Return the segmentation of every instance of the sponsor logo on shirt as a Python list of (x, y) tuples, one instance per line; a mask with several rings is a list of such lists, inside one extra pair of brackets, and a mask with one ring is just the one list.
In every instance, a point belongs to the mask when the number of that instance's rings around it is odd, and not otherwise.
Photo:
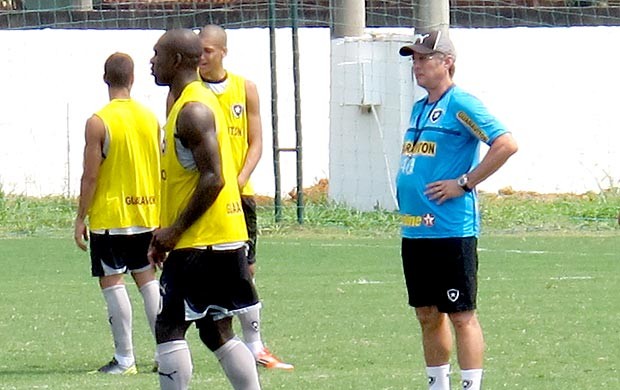
[(239, 137), (243, 135), (241, 128), (234, 126), (229, 126), (228, 129), (229, 135), (233, 137)]
[(227, 214), (231, 215), (232, 214), (238, 214), (243, 212), (242, 209), (240, 202), (230, 202), (232, 203), (227, 203), (226, 206)]
[(434, 226), (435, 218), (433, 214), (428, 213), (423, 216), (422, 221), (425, 226), (430, 227)]
[(488, 142), (489, 138), (487, 134), (483, 132), (481, 128), (477, 124), (476, 122), (463, 111), (458, 111), (457, 116), (458, 120), (467, 128), (479, 139), (483, 142)]
[(157, 203), (156, 198), (155, 196), (127, 196), (125, 199), (125, 203), (128, 205), (150, 205), (155, 204)]
[(416, 154), (434, 157), (436, 154), (436, 142), (421, 141), (415, 144), (410, 141), (408, 141), (403, 144), (402, 154), (407, 155), (411, 155)]
[(421, 216), (407, 215), (401, 215), (401, 222), (403, 226), (418, 227), (422, 226), (429, 227), (433, 227), (435, 220), (435, 215), (428, 213)]

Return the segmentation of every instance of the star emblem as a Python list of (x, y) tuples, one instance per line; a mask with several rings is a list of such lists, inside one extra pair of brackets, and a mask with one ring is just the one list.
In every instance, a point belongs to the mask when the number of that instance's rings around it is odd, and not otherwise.
[(435, 217), (431, 214), (427, 213), (428, 214), (423, 215), (423, 224), (428, 227), (430, 227), (434, 226)]

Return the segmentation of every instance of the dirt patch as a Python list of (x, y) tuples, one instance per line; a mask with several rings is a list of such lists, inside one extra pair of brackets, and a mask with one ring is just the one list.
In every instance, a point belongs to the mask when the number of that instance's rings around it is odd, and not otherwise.
[[(304, 188), (303, 192), (305, 201), (312, 202), (319, 202), (327, 199), (329, 184), (329, 180), (324, 178), (319, 180), (319, 181), (310, 187)], [(272, 205), (274, 201), (273, 197), (262, 195), (256, 195), (255, 197), (257, 205), (265, 206), (268, 205)], [(292, 202), (296, 201), (298, 196), (297, 192), (297, 188), (293, 188), (283, 199), (284, 202)]]

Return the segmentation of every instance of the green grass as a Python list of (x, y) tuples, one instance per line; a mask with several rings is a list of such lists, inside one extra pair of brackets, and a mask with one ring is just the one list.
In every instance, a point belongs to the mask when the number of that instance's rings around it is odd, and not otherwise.
[[(297, 366), (293, 373), (260, 371), (264, 389), (402, 389), (425, 388), (418, 325), (406, 303), (397, 238), (320, 237), (264, 237), (260, 240), (258, 286), (263, 300), (264, 338), (272, 350)], [(481, 237), (481, 282), (479, 313), (487, 339), (485, 388), (547, 390), (593, 388), (620, 388), (618, 326), (620, 319), (616, 297), (620, 283), (619, 242), (617, 236), (596, 237), (501, 235)], [(112, 349), (103, 300), (89, 272), (88, 256), (74, 248), (70, 238), (22, 238), (1, 240), (0, 251), (4, 271), (0, 276), (0, 344), (4, 347), (0, 363), (0, 389), (136, 389), (157, 388), (157, 376), (149, 372), (153, 347), (139, 301), (134, 300), (136, 351), (141, 374), (126, 378), (86, 374), (111, 358)], [(214, 358), (199, 342), (192, 328), (188, 334), (195, 362), (194, 388), (226, 389), (230, 388)], [(132, 286), (130, 296), (137, 298), (139, 293)]]
[[(615, 217), (620, 205), (617, 194), (576, 197), (483, 196), (482, 207), (486, 220), (480, 243), (480, 276), (479, 313), (486, 337), (485, 382), (486, 389), (545, 390), (570, 389), (618, 389), (620, 385), (617, 288), (620, 284), (620, 234)], [(297, 366), (293, 373), (260, 370), (263, 389), (319, 390), (340, 389), (425, 389), (419, 328), (406, 299), (399, 254), (398, 219), (392, 212), (363, 213), (319, 202), (306, 207), (306, 224), (297, 226), (294, 207), (286, 206), (281, 224), (273, 223), (273, 208), (261, 207), (257, 284), (263, 301), (263, 337), (273, 351)], [(146, 389), (158, 387), (157, 376), (149, 372), (154, 348), (135, 286), (128, 289), (134, 303), (134, 340), (140, 374), (131, 378), (86, 374), (109, 360), (113, 352), (103, 300), (95, 279), (91, 278), (88, 255), (74, 247), (71, 228), (76, 200), (60, 198), (36, 199), (1, 196), (0, 209), (0, 257), (3, 271), (0, 275), (0, 389)], [(191, 388), (230, 389), (214, 357), (200, 343), (193, 328), (188, 334), (196, 368)], [(455, 367), (453, 389), (459, 378)]]

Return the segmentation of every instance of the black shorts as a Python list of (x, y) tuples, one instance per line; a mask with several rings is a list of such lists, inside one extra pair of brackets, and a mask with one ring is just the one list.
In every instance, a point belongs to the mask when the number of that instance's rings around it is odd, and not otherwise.
[(254, 196), (241, 195), (242, 210), (243, 210), (249, 239), (248, 240), (248, 247), (247, 260), (249, 264), (254, 264), (256, 261), (256, 254), (257, 232), (257, 217), (256, 204)]
[(98, 234), (90, 232), (90, 246), (91, 270), (92, 276), (99, 277), (125, 273), (128, 271), (139, 272), (146, 270), (151, 266), (147, 257), (148, 248), (152, 237), (152, 232), (129, 235), (122, 235)]
[(218, 251), (210, 249), (187, 249), (173, 250), (168, 256), (164, 264), (160, 280), (162, 299), (162, 310), (158, 317), (157, 321), (171, 327), (179, 327), (187, 321), (196, 321), (199, 327), (203, 318), (210, 316), (209, 321), (217, 320), (247, 311), (255, 306), (260, 306), (245, 255), (245, 247), (234, 250)]
[(478, 260), (476, 237), (467, 237), (463, 238), (415, 239), (402, 238), (401, 253), (404, 273), (410, 306), (417, 307), (436, 306), (440, 312), (449, 313), (467, 311), (476, 309)]

